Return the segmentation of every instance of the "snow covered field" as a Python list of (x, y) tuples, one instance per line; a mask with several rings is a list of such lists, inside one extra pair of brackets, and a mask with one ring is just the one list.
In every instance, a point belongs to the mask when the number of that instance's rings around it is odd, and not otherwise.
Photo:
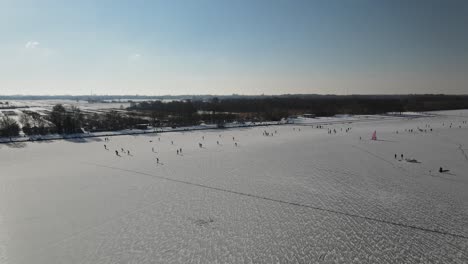
[[(468, 263), (468, 135), (468, 110), (436, 112), (433, 116), (414, 118), (372, 119), (368, 122), (338, 121), (321, 129), (312, 124), (290, 125), (111, 137), (109, 142), (99, 138), (0, 144), (0, 263), (301, 263)], [(369, 140), (373, 131), (377, 131), (378, 141)], [(439, 174), (439, 166), (450, 171)], [(263, 136), (264, 129), (274, 136)], [(175, 153), (182, 147), (182, 154)]]

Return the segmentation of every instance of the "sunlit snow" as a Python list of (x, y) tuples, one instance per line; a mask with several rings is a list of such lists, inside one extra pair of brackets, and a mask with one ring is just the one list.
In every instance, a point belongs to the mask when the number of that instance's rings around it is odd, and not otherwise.
[[(288, 125), (110, 137), (109, 141), (99, 138), (0, 144), (0, 263), (334, 263), (468, 263), (468, 123), (468, 111), (445, 111), (427, 115), (359, 120), (344, 117), (320, 128), (310, 120)], [(378, 141), (369, 140), (375, 130)], [(447, 172), (439, 173), (440, 166)]]

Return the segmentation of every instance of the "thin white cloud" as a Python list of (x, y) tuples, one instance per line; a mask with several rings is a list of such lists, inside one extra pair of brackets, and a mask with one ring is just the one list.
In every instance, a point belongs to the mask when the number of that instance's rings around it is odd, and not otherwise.
[(29, 41), (25, 44), (25, 48), (28, 49), (33, 49), (37, 48), (40, 44), (39, 42), (35, 41)]
[(137, 53), (133, 54), (132, 53), (129, 57), (130, 60), (137, 60), (141, 58), (141, 54)]

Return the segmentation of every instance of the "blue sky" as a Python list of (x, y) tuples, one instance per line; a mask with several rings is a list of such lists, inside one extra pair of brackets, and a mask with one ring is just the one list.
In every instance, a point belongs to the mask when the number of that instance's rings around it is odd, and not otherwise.
[(0, 0), (0, 94), (147, 94), (152, 95), (175, 94), (257, 94), (310, 93), (330, 94), (425, 93), (468, 93), (468, 1), (418, 0), (406, 1), (336, 0), (275, 0), (227, 1), (217, 0), (87, 1), (20, 1)]

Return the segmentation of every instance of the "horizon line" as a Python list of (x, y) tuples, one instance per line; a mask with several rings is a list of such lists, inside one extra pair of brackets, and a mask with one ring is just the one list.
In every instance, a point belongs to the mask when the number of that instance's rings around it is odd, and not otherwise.
[(234, 93), (232, 94), (167, 94), (161, 95), (139, 94), (72, 94), (0, 94), (0, 97), (87, 97), (94, 97), (105, 96), (109, 97), (113, 96), (120, 97), (173, 97), (194, 96), (201, 97), (199, 96), (222, 97), (237, 96), (244, 97), (263, 96), (267, 97), (282, 96), (420, 96), (424, 95), (426, 96), (430, 95), (445, 96), (468, 96), (468, 93), (464, 94), (438, 93), (409, 93), (405, 94), (399, 93), (367, 93), (345, 94), (338, 94), (298, 93), (270, 94), (238, 94)]

